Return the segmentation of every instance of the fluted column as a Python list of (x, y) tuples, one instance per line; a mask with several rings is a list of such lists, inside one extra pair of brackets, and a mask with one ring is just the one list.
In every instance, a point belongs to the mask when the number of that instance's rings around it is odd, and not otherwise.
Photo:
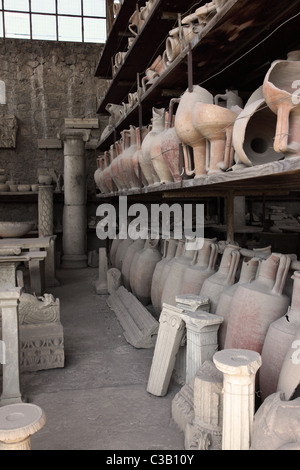
[(184, 331), (185, 331), (185, 324), (181, 316), (182, 310), (167, 304), (163, 304), (163, 308), (160, 316), (158, 333), (148, 384), (147, 391), (152, 394), (158, 396), (162, 396), (166, 395), (175, 363), (176, 358)]
[(228, 349), (215, 353), (213, 360), (216, 366), (223, 374), (223, 389), (224, 393), (223, 404), (223, 427), (222, 450), (250, 450), (255, 408), (255, 376), (262, 363), (260, 354), (254, 351), (237, 349)]
[(86, 203), (87, 199), (86, 176), (85, 144), (89, 139), (90, 135), (90, 131), (83, 129), (65, 129), (60, 136), (64, 143), (64, 195), (65, 199), (64, 203), (63, 226), (63, 249), (62, 268), (74, 269), (87, 267), (87, 212)]
[(2, 339), (6, 354), (5, 355), (5, 362), (3, 365), (3, 381), (2, 394), (0, 402), (0, 406), (3, 406), (22, 402), (20, 388), (20, 368), (19, 345), (19, 333), (18, 310), (19, 301), (22, 290), (21, 288), (14, 288), (10, 290), (0, 291), (0, 308), (2, 312)]
[(218, 339), (217, 335), (220, 324), (223, 322), (223, 318), (216, 315), (204, 312), (189, 312), (183, 315), (183, 318), (186, 324), (187, 332), (186, 368), (186, 383), (189, 383), (193, 379), (201, 365), (206, 361), (212, 359), (218, 347)]

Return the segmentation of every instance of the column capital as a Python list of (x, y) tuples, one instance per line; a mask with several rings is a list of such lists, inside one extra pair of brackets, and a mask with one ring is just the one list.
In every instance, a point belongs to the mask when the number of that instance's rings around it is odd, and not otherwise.
[(262, 361), (260, 354), (256, 352), (251, 350), (235, 349), (227, 349), (220, 351), (215, 354), (213, 360), (217, 368), (226, 375), (235, 376), (237, 375), (242, 376), (250, 376), (255, 375), (259, 368), (261, 367)]
[(23, 288), (15, 287), (17, 288), (13, 288), (4, 290), (0, 290), (0, 307), (15, 305), (17, 305), (23, 290)]
[(223, 317), (205, 312), (201, 311), (202, 312), (189, 312), (185, 311), (182, 315), (182, 319), (185, 321), (187, 328), (191, 327), (195, 327), (200, 330), (201, 330), (206, 327), (216, 325), (220, 325), (223, 321)]
[(58, 134), (58, 138), (59, 138), (64, 141), (70, 139), (76, 139), (84, 141), (82, 142), (86, 142), (88, 141), (90, 137), (91, 131), (86, 129), (75, 129), (71, 128), (69, 129), (65, 129)]

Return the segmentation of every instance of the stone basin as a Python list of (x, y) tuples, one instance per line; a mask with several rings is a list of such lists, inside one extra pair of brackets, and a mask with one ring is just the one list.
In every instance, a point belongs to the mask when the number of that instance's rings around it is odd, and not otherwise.
[(15, 222), (17, 221), (11, 222), (2, 222), (1, 220), (0, 225), (0, 237), (3, 238), (15, 238), (23, 236), (30, 232), (33, 228), (35, 224), (34, 222)]

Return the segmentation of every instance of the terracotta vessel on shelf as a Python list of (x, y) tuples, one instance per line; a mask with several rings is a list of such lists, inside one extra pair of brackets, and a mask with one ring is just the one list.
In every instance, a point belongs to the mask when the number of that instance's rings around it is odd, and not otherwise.
[(130, 271), (131, 267), (134, 257), (135, 254), (143, 249), (145, 245), (145, 241), (141, 238), (137, 240), (136, 240), (131, 244), (128, 247), (123, 260), (121, 274), (122, 272), (122, 281), (125, 288), (129, 291), (131, 291), (130, 280)]
[(115, 189), (113, 181), (111, 177), (110, 170), (110, 165), (112, 160), (111, 157), (111, 152), (107, 151), (105, 152), (104, 153), (104, 165), (103, 178), (108, 189), (110, 194), (111, 193), (114, 192), (114, 188)]
[(107, 194), (110, 192), (105, 182), (104, 175), (104, 168), (105, 170), (104, 161), (104, 156), (101, 156), (97, 158), (97, 163), (98, 167), (94, 174), (94, 180), (96, 184), (97, 188), (98, 187), (102, 194)]
[[(194, 109), (197, 103), (213, 104), (213, 95), (206, 90), (196, 85), (191, 93), (188, 89), (182, 96), (176, 113), (175, 122), (175, 129), (177, 134), (183, 145), (185, 164), (185, 171), (188, 176), (200, 177), (206, 175), (207, 169), (206, 165), (207, 153), (207, 145), (205, 137), (194, 127), (193, 120)], [(192, 162), (191, 153), (189, 147), (193, 148), (193, 165)]]
[(143, 186), (147, 186), (148, 184), (146, 179), (141, 169), (140, 164), (140, 160), (142, 157), (142, 151), (141, 146), (143, 141), (146, 136), (150, 131), (151, 130), (147, 127), (143, 127), (142, 129), (138, 128), (136, 128), (136, 150), (134, 154), (132, 159), (133, 167), (135, 174), (136, 178), (135, 183), (136, 186), (131, 189), (138, 189), (142, 187)]
[(184, 273), (182, 284), (182, 294), (191, 294), (198, 295), (202, 287), (205, 280), (210, 277), (215, 273), (215, 266), (218, 254), (217, 239), (204, 239), (203, 247), (197, 251), (192, 264), (187, 267)]
[(208, 175), (209, 174), (217, 173), (227, 169), (232, 166), (234, 158), (234, 152), (232, 144), (232, 132), (234, 123), (237, 117), (237, 113), (229, 109), (214, 105), (215, 104), (196, 103), (193, 112), (193, 116), (192, 118), (194, 127), (210, 142), (210, 154)]
[(150, 239), (146, 241), (144, 249), (140, 252), (135, 265), (134, 272), (131, 268), (130, 273), (130, 282), (133, 293), (142, 304), (146, 306), (151, 303), (151, 287), (153, 275), (156, 265), (160, 261), (162, 257), (159, 248), (160, 240), (152, 240)]
[(296, 334), (300, 327), (300, 272), (295, 272), (293, 276), (294, 284), (291, 306), (284, 315), (284, 316), (272, 323), (269, 328), (263, 345), (262, 356), (263, 365), (259, 372), (259, 376), (261, 395), (263, 400), (268, 396), (276, 392), (280, 373), (287, 353), (292, 345)]
[(169, 113), (165, 113), (165, 129), (161, 132), (156, 135), (152, 142), (150, 150), (150, 154), (151, 162), (156, 173), (159, 179), (160, 184), (171, 182), (173, 182), (173, 177), (171, 172), (163, 157), (163, 153), (162, 146), (165, 140), (165, 136), (168, 130), (169, 117)]
[(114, 182), (116, 186), (118, 191), (121, 192), (126, 189), (126, 185), (124, 181), (122, 173), (120, 171), (119, 161), (120, 157), (121, 156), (124, 149), (124, 143), (122, 142), (116, 142), (114, 146), (113, 160), (112, 161), (110, 167), (110, 171), (111, 177)]
[(235, 283), (235, 278), (239, 263), (240, 258), (239, 247), (228, 244), (223, 253), (220, 265), (218, 271), (210, 277), (204, 281), (201, 289), (199, 294), (204, 297), (210, 299), (210, 312), (214, 314), (216, 313), (217, 307), (222, 293), (225, 289), (229, 287)]
[(244, 106), (243, 105), (243, 101), (241, 97), (239, 95), (237, 90), (225, 90), (227, 91), (223, 94), (219, 94), (214, 97), (214, 104), (218, 106), (221, 106), (223, 100), (226, 104), (226, 108), (228, 109), (232, 109), (236, 107), (237, 106), (242, 110)]
[(182, 284), (184, 273), (186, 269), (192, 262), (196, 252), (196, 250), (189, 249), (189, 241), (186, 240), (183, 253), (180, 257), (174, 259), (170, 271), (166, 280), (162, 294), (161, 303), (165, 303), (171, 305), (176, 306), (176, 296), (182, 294)]
[(182, 180), (183, 170), (183, 163), (181, 160), (180, 148), (181, 142), (176, 132), (173, 121), (175, 120), (173, 114), (174, 108), (174, 104), (180, 101), (179, 99), (172, 99), (170, 103), (169, 118), (167, 125), (167, 129), (164, 135), (162, 143), (162, 154), (163, 158), (169, 169), (173, 178), (174, 182), (179, 182)]
[(161, 311), (162, 309), (162, 297), (165, 285), (171, 271), (172, 271), (172, 267), (176, 260), (182, 256), (184, 251), (184, 247), (185, 243), (184, 240), (177, 240), (176, 250), (175, 255), (174, 257), (169, 259), (164, 265), (160, 276), (160, 280), (159, 285), (156, 292), (155, 299), (155, 307), (157, 312)]
[(257, 352), (261, 354), (265, 338), (269, 327), (271, 323), (278, 319), (286, 313), (290, 302), (289, 297), (282, 293), (284, 288), (291, 261), (290, 256), (273, 253), (267, 260), (261, 261), (258, 275), (255, 281), (246, 285), (240, 285), (235, 294), (231, 306), (231, 311), (228, 323), (225, 344), (225, 349), (249, 349)]
[(259, 258), (253, 258), (252, 259), (243, 261), (239, 280), (238, 282), (224, 290), (221, 295), (216, 311), (216, 315), (223, 316), (223, 322), (220, 326), (218, 332), (218, 339), (219, 349), (224, 349), (228, 323), (230, 315), (231, 309), (232, 300), (236, 291), (240, 285), (250, 283), (255, 280), (259, 264)]
[(134, 169), (133, 161), (133, 157), (137, 149), (136, 140), (136, 129), (134, 126), (130, 126), (130, 129), (127, 131), (123, 131), (127, 133), (129, 139), (127, 148), (124, 151), (119, 161), (120, 163), (120, 171), (122, 171), (126, 185), (128, 189), (136, 188), (138, 183)]
[(165, 115), (165, 109), (161, 109), (153, 108), (152, 111), (153, 115), (152, 122), (152, 127), (151, 131), (147, 134), (142, 143), (141, 147), (142, 151), (139, 162), (141, 168), (148, 185), (151, 186), (159, 183), (159, 178), (156, 173), (152, 165), (150, 151), (152, 146), (153, 140), (157, 134), (161, 133), (164, 129)]
[(199, 26), (195, 26), (193, 23), (188, 21), (185, 25), (183, 21), (181, 26), (173, 29), (169, 32), (169, 36), (166, 41), (166, 54), (168, 62), (171, 63), (175, 60), (186, 46), (191, 42), (192, 42), (195, 37), (199, 31)]
[(233, 129), (233, 144), (240, 161), (247, 166), (254, 166), (274, 162), (284, 158), (284, 154), (275, 152), (273, 147), (276, 131), (276, 115), (267, 107), (264, 99), (259, 99), (245, 106), (244, 110), (240, 113), (238, 118), (235, 122)]
[(128, 27), (130, 32), (135, 36), (137, 36), (139, 33), (145, 21), (141, 16), (141, 12), (137, 5), (135, 10), (131, 17), (130, 16)]
[(151, 302), (155, 312), (159, 314), (161, 310), (161, 291), (160, 287), (162, 282), (162, 274), (165, 266), (168, 262), (174, 258), (176, 253), (178, 243), (174, 238), (164, 240), (164, 247), (162, 260), (158, 262), (155, 268), (153, 275), (151, 287)]
[(279, 60), (272, 63), (271, 67), (266, 75), (263, 86), (263, 91), (266, 102), (270, 108), (277, 116), (277, 125), (274, 144), (275, 151), (286, 155), (295, 156), (300, 156), (300, 101), (297, 92), (300, 74), (300, 60), (295, 61), (291, 60), (283, 61)]

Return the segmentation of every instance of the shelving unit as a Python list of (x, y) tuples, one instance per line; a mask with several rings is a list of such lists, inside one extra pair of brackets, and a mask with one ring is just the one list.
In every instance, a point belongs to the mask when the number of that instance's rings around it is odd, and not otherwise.
[[(185, 48), (175, 60), (141, 97), (140, 104), (135, 105), (117, 124), (114, 130), (98, 146), (98, 152), (109, 150), (110, 145), (120, 138), (120, 132), (132, 125), (149, 125), (153, 106), (167, 108), (172, 97), (180, 96), (188, 87), (189, 81), (202, 86), (213, 94), (223, 93), (227, 89), (236, 89), (245, 101), (262, 84), (267, 71), (274, 60), (286, 58), (288, 52), (300, 48), (299, 32), (300, 18), (300, 6), (298, 0), (278, 2), (271, 0), (228, 0), (223, 7), (212, 19), (190, 45)], [(223, 197), (229, 201), (236, 196), (279, 194), (289, 195), (289, 191), (298, 191), (300, 181), (300, 157), (286, 159), (269, 164), (246, 168), (236, 171), (229, 171), (196, 179), (189, 179), (176, 183), (143, 188), (136, 191), (126, 191), (129, 198), (138, 197), (143, 200), (154, 198), (158, 200), (196, 198), (212, 196)], [(157, 0), (150, 16), (126, 56), (122, 66), (112, 80), (110, 86), (99, 107), (98, 114), (104, 114), (107, 103), (119, 104), (126, 100), (127, 93), (137, 90), (137, 74), (142, 74), (164, 50), (168, 32), (176, 23), (175, 14), (179, 13), (187, 15), (206, 2), (186, 2)], [(103, 53), (95, 75), (102, 78), (107, 57)], [(133, 12), (131, 3), (125, 1), (119, 14), (130, 16), (129, 12)], [(228, 216), (228, 239), (233, 237), (233, 218)], [(97, 199), (114, 199), (119, 193), (107, 195), (98, 194)], [(115, 32), (109, 37), (106, 48), (111, 50)], [(167, 16), (165, 12), (173, 13), (172, 21), (160, 19)], [(192, 65), (189, 70), (188, 63), (189, 57)]]

